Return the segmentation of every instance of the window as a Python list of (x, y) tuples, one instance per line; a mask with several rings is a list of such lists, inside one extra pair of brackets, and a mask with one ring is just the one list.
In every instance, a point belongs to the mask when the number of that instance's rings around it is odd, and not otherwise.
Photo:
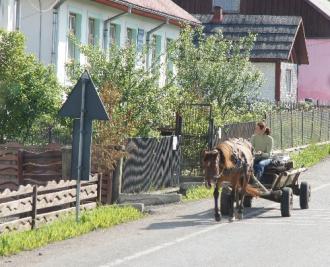
[(142, 52), (144, 43), (144, 33), (145, 33), (143, 29), (138, 29), (137, 40), (137, 50), (140, 52)]
[(292, 73), (290, 69), (287, 69), (286, 72), (286, 84), (287, 94), (291, 95), (292, 91)]
[(93, 46), (97, 43), (95, 42), (96, 40), (95, 36), (96, 32), (96, 23), (94, 18), (89, 18), (88, 23), (88, 43), (89, 45), (93, 45)]
[(161, 51), (161, 36), (157, 35), (153, 35), (152, 38), (151, 49), (152, 64), (159, 63), (160, 59)]
[(129, 28), (127, 28), (127, 45), (130, 46), (135, 44), (134, 42), (134, 38), (133, 29)]
[[(73, 13), (70, 13), (69, 16), (69, 35), (72, 36), (76, 36), (77, 32), (77, 15)], [(77, 51), (75, 50), (77, 50), (76, 46), (69, 36), (68, 49), (68, 55), (69, 59), (75, 59)]]
[(117, 42), (116, 38), (117, 34), (117, 28), (115, 24), (110, 24), (110, 46), (112, 46), (116, 44)]
[(169, 77), (173, 76), (173, 61), (171, 57), (170, 51), (169, 50), (172, 44), (173, 44), (173, 40), (168, 38), (166, 40), (166, 55), (167, 71), (167, 78), (171, 78)]

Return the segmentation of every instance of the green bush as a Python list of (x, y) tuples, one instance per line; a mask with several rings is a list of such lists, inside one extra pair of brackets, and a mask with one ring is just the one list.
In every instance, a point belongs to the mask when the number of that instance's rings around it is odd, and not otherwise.
[(25, 42), (23, 34), (18, 32), (8, 32), (0, 29), (0, 126), (0, 142), (4, 142), (7, 139), (17, 139), (23, 142), (33, 134), (33, 129), (38, 125), (48, 125), (53, 123), (61, 104), (63, 89), (58, 83), (55, 73), (52, 67), (46, 67), (33, 56), (25, 52)]

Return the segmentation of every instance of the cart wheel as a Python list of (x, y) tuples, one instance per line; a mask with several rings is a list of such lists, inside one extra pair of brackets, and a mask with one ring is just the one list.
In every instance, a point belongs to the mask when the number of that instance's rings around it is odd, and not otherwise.
[(291, 211), (293, 204), (293, 193), (291, 188), (287, 187), (286, 187), (282, 190), (281, 207), (281, 213), (282, 217), (290, 217), (291, 215)]
[(311, 186), (306, 182), (302, 182), (300, 186), (300, 205), (301, 209), (307, 209), (309, 208), (309, 204), (311, 195)]
[(243, 203), (244, 207), (251, 208), (252, 206), (252, 197), (246, 196), (245, 195), (244, 202)]
[(231, 196), (228, 188), (223, 188), (221, 192), (220, 206), (220, 210), (222, 215), (229, 215), (230, 210), (231, 198), (230, 200)]

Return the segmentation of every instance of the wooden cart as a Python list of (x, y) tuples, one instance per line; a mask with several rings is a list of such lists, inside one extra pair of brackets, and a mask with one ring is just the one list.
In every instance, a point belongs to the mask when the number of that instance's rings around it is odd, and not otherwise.
[[(306, 168), (302, 168), (296, 169), (291, 168), (280, 173), (273, 173), (266, 170), (264, 175), (260, 182), (254, 178), (255, 182), (254, 187), (258, 188), (262, 192), (260, 197), (268, 200), (280, 203), (281, 209), (281, 214), (283, 217), (287, 217), (291, 216), (291, 212), (293, 205), (293, 195), (299, 196), (300, 204), (301, 209), (308, 209), (311, 196), (311, 186), (306, 182), (301, 182), (299, 185), (299, 177), (302, 172), (306, 171)], [(224, 186), (221, 195), (221, 213), (225, 215), (229, 213), (229, 205), (230, 201), (229, 201), (231, 190), (228, 186)], [(252, 207), (252, 197), (246, 195), (244, 202), (244, 207)]]

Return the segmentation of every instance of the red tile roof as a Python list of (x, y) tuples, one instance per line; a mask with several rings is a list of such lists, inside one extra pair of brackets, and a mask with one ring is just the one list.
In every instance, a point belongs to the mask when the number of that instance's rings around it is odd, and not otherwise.
[(117, 6), (119, 5), (127, 8), (130, 7), (132, 8), (132, 12), (143, 16), (143, 14), (152, 14), (154, 18), (158, 18), (164, 21), (167, 17), (170, 19), (170, 23), (178, 24), (182, 22), (192, 24), (200, 24), (200, 22), (193, 16), (186, 11), (170, 0), (95, 0), (96, 2), (101, 3), (112, 6)]

